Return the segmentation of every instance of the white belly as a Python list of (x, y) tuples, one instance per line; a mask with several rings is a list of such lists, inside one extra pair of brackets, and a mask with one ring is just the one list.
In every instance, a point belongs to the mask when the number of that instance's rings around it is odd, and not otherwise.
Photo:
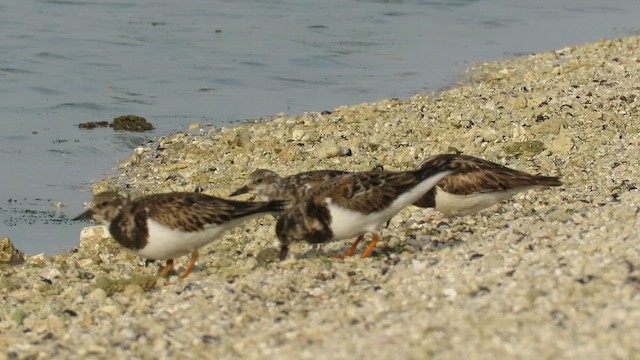
[(333, 240), (345, 239), (355, 237), (370, 232), (376, 232), (381, 225), (385, 223), (394, 216), (402, 209), (418, 200), (421, 197), (443, 178), (451, 173), (451, 171), (447, 171), (438, 174), (422, 182), (410, 190), (404, 193), (394, 200), (388, 207), (377, 212), (366, 214), (339, 206), (333, 204), (331, 198), (326, 198), (325, 201), (331, 214), (331, 227), (333, 234)]
[(237, 220), (221, 225), (214, 224), (209, 226), (198, 232), (188, 232), (172, 229), (151, 219), (148, 219), (149, 240), (147, 245), (141, 249), (131, 251), (142, 257), (159, 260), (170, 259), (188, 254), (212, 242), (225, 231), (231, 228), (241, 221)]
[(435, 209), (446, 214), (461, 214), (459, 215), (471, 214), (493, 205), (507, 199), (520, 192), (530, 189), (535, 187), (523, 187), (521, 188), (516, 188), (505, 191), (498, 191), (479, 193), (468, 195), (457, 195), (446, 192), (438, 188), (436, 191), (435, 202)]
[(329, 210), (331, 214), (331, 227), (333, 234), (332, 240), (338, 240), (351, 238), (370, 232), (375, 232), (385, 221), (381, 215), (382, 212), (373, 213), (368, 215), (328, 203)]

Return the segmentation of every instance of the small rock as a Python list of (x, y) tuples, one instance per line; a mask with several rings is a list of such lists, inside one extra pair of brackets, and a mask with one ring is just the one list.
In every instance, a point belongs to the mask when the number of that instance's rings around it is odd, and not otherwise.
[(560, 209), (556, 209), (548, 213), (546, 217), (546, 221), (554, 222), (553, 221), (565, 223), (571, 219), (571, 215), (564, 210)]
[(638, 207), (634, 206), (621, 206), (614, 211), (613, 216), (616, 219), (622, 221), (626, 221), (635, 219), (639, 216), (638, 214), (639, 210)]
[(65, 327), (64, 320), (60, 317), (52, 314), (47, 317), (46, 322), (48, 331), (49, 331), (55, 334), (60, 334), (64, 333), (64, 325)]
[(453, 288), (444, 288), (442, 291), (443, 295), (444, 295), (450, 300), (455, 300), (458, 294), (457, 290)]
[(243, 129), (239, 129), (236, 133), (234, 138), (230, 141), (229, 145), (231, 145), (236, 146), (241, 148), (245, 147), (250, 144), (251, 140), (251, 136), (250, 136), (249, 132)]
[(504, 256), (501, 255), (497, 253), (490, 253), (483, 257), (483, 263), (487, 265), (489, 268), (493, 269), (497, 269), (501, 268), (504, 264)]
[(413, 259), (411, 263), (412, 267), (414, 271), (419, 272), (423, 271), (427, 268), (428, 264), (428, 263), (424, 261), (420, 261), (415, 259)]
[(351, 150), (338, 146), (334, 140), (326, 140), (316, 147), (316, 156), (319, 158), (330, 158), (340, 156), (351, 156)]
[(124, 311), (122, 307), (115, 304), (110, 304), (108, 305), (102, 306), (100, 309), (101, 312), (109, 316), (115, 317), (120, 316), (123, 312)]
[(188, 124), (188, 129), (189, 131), (193, 131), (198, 130), (203, 128), (203, 124), (195, 122), (197, 123)]
[(526, 108), (528, 103), (528, 102), (525, 96), (523, 95), (519, 95), (521, 96), (516, 97), (513, 102), (513, 107), (516, 109), (521, 110)]
[(119, 169), (123, 169), (125, 168), (134, 166), (139, 164), (141, 160), (141, 156), (137, 153), (133, 153), (129, 158), (120, 162), (118, 166)]
[(302, 141), (305, 136), (305, 131), (298, 129), (293, 130), (291, 137), (293, 141)]
[(276, 261), (278, 260), (279, 250), (275, 248), (267, 248), (260, 250), (258, 254), (256, 256), (256, 260), (259, 265), (263, 265), (267, 263)]
[(509, 131), (509, 135), (512, 141), (517, 142), (527, 142), (528, 139), (529, 141), (530, 132), (529, 128), (525, 128), (522, 124), (517, 123), (513, 123), (510, 128)]
[(585, 244), (581, 246), (580, 247), (580, 251), (584, 252), (585, 253), (592, 253), (598, 250), (598, 244), (596, 243), (592, 243), (590, 244)]
[(495, 110), (496, 106), (494, 102), (490, 101), (486, 103), (485, 104), (483, 107), (484, 109), (489, 110)]
[(107, 292), (101, 288), (97, 288), (94, 290), (86, 296), (86, 300), (89, 301), (97, 303), (102, 303), (107, 297)]
[(46, 279), (50, 281), (60, 277), (62, 275), (61, 271), (56, 268), (44, 268), (38, 272), (38, 275), (44, 279)]
[(566, 121), (560, 117), (557, 116), (553, 116), (548, 119), (544, 121), (538, 122), (531, 127), (531, 132), (537, 135), (555, 135), (559, 134), (562, 129), (566, 124)]
[(631, 205), (640, 206), (640, 191), (628, 191), (630, 192), (623, 193), (620, 197), (620, 199), (622, 203)]
[(288, 144), (285, 148), (281, 149), (277, 154), (277, 156), (283, 160), (288, 161), (293, 161), (298, 160), (301, 156), (301, 152), (298, 148), (298, 147), (291, 145), (293, 144)]
[(92, 264), (93, 263), (93, 259), (89, 258), (83, 258), (85, 259), (81, 259), (76, 262), (77, 267), (82, 268), (84, 268)]
[(16, 264), (21, 263), (25, 261), (24, 253), (16, 248), (8, 237), (3, 237), (5, 238), (0, 239), (0, 263), (11, 264)]
[(105, 225), (99, 225), (97, 226), (84, 227), (80, 233), (80, 247), (98, 243), (105, 239), (110, 237), (110, 234)]
[(39, 265), (41, 266), (45, 264), (46, 260), (46, 256), (44, 253), (40, 253), (32, 256), (29, 256), (27, 260), (29, 264)]
[(495, 129), (491, 128), (481, 131), (481, 137), (483, 141), (488, 142), (493, 142), (497, 140), (498, 138), (498, 133)]
[(320, 144), (316, 148), (316, 154), (318, 158), (329, 158), (338, 156), (340, 152), (340, 149), (336, 142), (332, 140), (326, 140)]
[(562, 155), (568, 155), (572, 149), (574, 145), (573, 140), (562, 131), (551, 143), (548, 149), (555, 154)]

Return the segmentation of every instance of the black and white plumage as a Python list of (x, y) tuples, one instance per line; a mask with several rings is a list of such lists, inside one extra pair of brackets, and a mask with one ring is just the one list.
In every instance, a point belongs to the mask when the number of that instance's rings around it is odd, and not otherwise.
[(159, 260), (168, 260), (160, 276), (166, 277), (172, 268), (174, 258), (191, 253), (191, 258), (181, 277), (185, 277), (190, 273), (198, 258), (198, 249), (212, 242), (224, 232), (251, 218), (267, 213), (283, 211), (284, 201), (252, 202), (227, 200), (195, 192), (181, 192), (156, 194), (145, 196), (132, 200), (115, 192), (104, 192), (95, 195), (90, 208), (75, 219), (93, 218), (105, 224), (113, 238), (126, 249), (142, 257)]
[(283, 213), (276, 224), (276, 233), (281, 244), (280, 259), (287, 257), (289, 244), (298, 241), (306, 241), (310, 243), (321, 243), (354, 237), (358, 238), (346, 255), (351, 255), (364, 234), (371, 233), (373, 237), (368, 247), (362, 255), (363, 258), (369, 256), (379, 239), (378, 228), (401, 210), (419, 199), (442, 179), (455, 172), (455, 155), (442, 155), (416, 170), (403, 172), (372, 171), (348, 173), (320, 184), (309, 190), (305, 197)]

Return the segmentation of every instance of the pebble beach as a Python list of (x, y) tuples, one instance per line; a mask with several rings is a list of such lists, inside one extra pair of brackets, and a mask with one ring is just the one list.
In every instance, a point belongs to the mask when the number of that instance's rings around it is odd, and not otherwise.
[(283, 176), (314, 169), (368, 170), (382, 166), (386, 171), (411, 169), (433, 154), (459, 152), (532, 173), (561, 176), (563, 187), (530, 191), (473, 215), (448, 217), (430, 209), (407, 207), (381, 231), (381, 241), (370, 258), (332, 259), (351, 245), (346, 240), (318, 247), (302, 244), (292, 246), (289, 260), (277, 261), (275, 219), (270, 215), (246, 222), (204, 248), (194, 272), (184, 279), (178, 277), (189, 256), (176, 259), (176, 272), (167, 280), (156, 277), (160, 263), (151, 264), (121, 249), (102, 227), (87, 223), (78, 247), (66, 254), (27, 256), (22, 263), (9, 255), (10, 264), (0, 264), (0, 350), (0, 359), (83, 358), (184, 359), (356, 359), (493, 359), (497, 358), (640, 359), (640, 181), (640, 37), (635, 35), (470, 67), (459, 85), (446, 91), (341, 107), (331, 110), (294, 116), (282, 115), (267, 121), (230, 128), (218, 128), (195, 123), (183, 132), (155, 139), (119, 163), (117, 174), (95, 184), (92, 191), (123, 190), (138, 195), (172, 191), (196, 191), (227, 198), (255, 168), (270, 168)]

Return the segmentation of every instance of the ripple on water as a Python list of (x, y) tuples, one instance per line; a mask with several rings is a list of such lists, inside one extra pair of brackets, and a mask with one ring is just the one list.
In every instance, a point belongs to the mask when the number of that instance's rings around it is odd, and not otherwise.
[(67, 60), (71, 60), (71, 59), (67, 57), (56, 53), (50, 52), (41, 52), (34, 55), (34, 56), (38, 58), (48, 59)]
[(112, 97), (116, 103), (123, 104), (133, 104), (148, 105), (152, 105), (156, 103), (156, 101), (151, 100), (143, 98), (142, 99), (142, 95), (137, 95), (141, 98), (136, 98), (136, 96), (126, 97), (114, 96)]
[(337, 85), (337, 82), (333, 81), (321, 80), (313, 80), (300, 78), (296, 78), (277, 76), (272, 76), (273, 79), (276, 80), (289, 83), (307, 84), (322, 85), (322, 84), (327, 85)]
[(239, 61), (238, 63), (242, 65), (250, 66), (255, 67), (264, 67), (267, 65), (265, 64), (260, 62), (254, 61)]
[(109, 106), (102, 105), (92, 102), (69, 102), (67, 103), (62, 103), (52, 106), (52, 110), (66, 109), (71, 108), (81, 109), (95, 111), (105, 111), (109, 110)]
[(48, 149), (47, 152), (52, 153), (58, 155), (70, 156), (74, 155), (74, 152), (66, 150), (56, 149)]
[(37, 72), (32, 72), (34, 71), (24, 69), (16, 68), (0, 68), (0, 72), (2, 72), (12, 74), (37, 74)]
[(35, 92), (45, 95), (57, 95), (62, 94), (62, 92), (55, 89), (50, 88), (41, 86), (27, 86), (26, 88)]

